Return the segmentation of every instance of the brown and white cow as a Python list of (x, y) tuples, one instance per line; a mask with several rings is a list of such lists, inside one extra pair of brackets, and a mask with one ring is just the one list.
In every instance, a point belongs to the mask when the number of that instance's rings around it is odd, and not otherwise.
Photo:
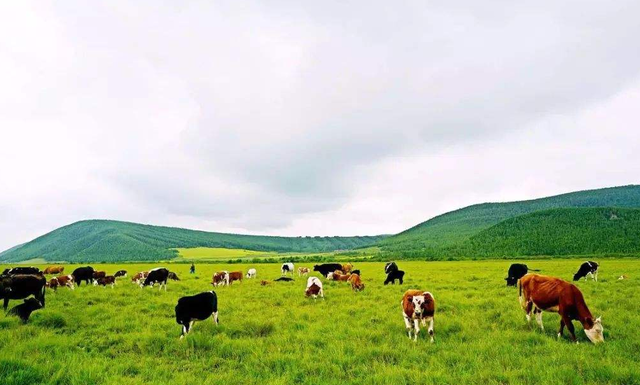
[(336, 270), (332, 275), (332, 279), (336, 281), (340, 281), (347, 282), (351, 276), (351, 274), (342, 274), (340, 271)]
[(99, 279), (102, 278), (106, 277), (106, 272), (104, 271), (94, 271), (93, 274), (93, 278), (94, 282)]
[(64, 266), (58, 265), (54, 265), (56, 266), (50, 266), (44, 269), (43, 273), (46, 274), (59, 274), (63, 273), (64, 269)]
[(299, 267), (298, 270), (299, 277), (304, 276), (308, 276), (310, 269), (307, 267)]
[(604, 342), (603, 329), (601, 318), (594, 319), (588, 308), (580, 291), (575, 285), (558, 278), (534, 274), (527, 274), (519, 280), (519, 297), (520, 303), (526, 314), (527, 321), (531, 321), (531, 312), (535, 314), (537, 322), (543, 331), (542, 311), (558, 312), (561, 317), (560, 328), (558, 334), (558, 339), (562, 336), (565, 325), (571, 334), (572, 340), (577, 341), (572, 321), (577, 320), (583, 325), (584, 331), (591, 342), (595, 343)]
[(237, 281), (242, 281), (243, 277), (243, 272), (241, 271), (236, 271), (234, 272), (230, 272), (228, 275), (229, 278), (228, 281), (229, 286), (232, 282)]
[(416, 342), (420, 331), (419, 324), (421, 320), (422, 326), (426, 326), (426, 322), (429, 322), (428, 331), (430, 338), (430, 342), (434, 343), (434, 326), (435, 300), (431, 292), (412, 289), (405, 291), (401, 304), (403, 311), (403, 317), (405, 322), (406, 330), (411, 340), (413, 330), (414, 338)]
[(322, 298), (324, 299), (323, 287), (322, 283), (319, 278), (315, 277), (309, 277), (307, 281), (307, 286), (305, 292), (305, 296), (307, 297), (311, 296), (315, 299), (316, 299), (318, 295)]
[(221, 271), (215, 273), (212, 278), (212, 285), (215, 286), (220, 286), (229, 285), (229, 273), (226, 271)]
[(144, 272), (139, 272), (134, 275), (131, 280), (132, 283), (139, 285), (140, 281), (143, 281), (148, 276), (148, 272), (146, 271), (142, 271)]
[(75, 289), (73, 277), (72, 275), (67, 275), (65, 276), (60, 276), (52, 278), (47, 284), (47, 286), (55, 291), (57, 291), (57, 287), (65, 286), (73, 290)]
[(365, 286), (360, 277), (358, 274), (353, 274), (349, 277), (348, 281), (351, 283), (352, 289), (352, 290), (357, 291), (363, 291)]
[(115, 276), (105, 276), (107, 277), (98, 278), (94, 283), (95, 286), (101, 285), (106, 288), (107, 285), (111, 285), (112, 290), (116, 284), (116, 280)]

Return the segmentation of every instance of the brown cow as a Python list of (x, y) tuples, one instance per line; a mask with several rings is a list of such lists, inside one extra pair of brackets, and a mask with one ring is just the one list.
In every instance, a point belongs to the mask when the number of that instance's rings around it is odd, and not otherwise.
[(215, 286), (221, 286), (228, 285), (229, 283), (229, 273), (226, 271), (221, 271), (215, 273), (212, 278), (212, 282), (211, 284)]
[(411, 289), (405, 292), (401, 304), (403, 311), (403, 315), (407, 332), (410, 339), (413, 330), (414, 334), (414, 341), (417, 341), (418, 335), (420, 331), (419, 324), (420, 320), (422, 322), (422, 326), (426, 326), (426, 322), (429, 322), (428, 332), (430, 336), (430, 342), (434, 343), (434, 329), (433, 325), (435, 310), (435, 300), (433, 296), (430, 292)]
[(233, 281), (242, 281), (243, 277), (243, 272), (241, 271), (236, 271), (234, 272), (230, 272), (229, 275), (229, 280), (228, 284), (230, 285)]
[(59, 274), (63, 273), (64, 269), (64, 266), (58, 265), (54, 266), (50, 266), (44, 269), (43, 273), (46, 274)]
[(73, 277), (74, 276), (68, 275), (65, 276), (60, 276), (52, 278), (47, 284), (47, 286), (55, 291), (57, 291), (58, 286), (65, 286), (73, 290), (75, 289)]
[(345, 263), (347, 264), (342, 264), (342, 271), (345, 275), (346, 274), (350, 273), (353, 268), (353, 265), (350, 263)]
[(305, 292), (305, 296), (307, 297), (311, 296), (315, 299), (316, 299), (318, 295), (322, 298), (324, 299), (323, 287), (322, 283), (319, 278), (315, 277), (309, 277), (307, 281), (307, 286)]
[(106, 277), (106, 272), (104, 271), (94, 271), (93, 273), (93, 277), (94, 281), (98, 279)]
[(595, 343), (604, 342), (603, 329), (601, 318), (594, 319), (589, 310), (579, 289), (573, 284), (558, 278), (534, 274), (527, 274), (519, 280), (519, 297), (520, 303), (526, 314), (527, 321), (531, 321), (531, 311), (535, 314), (537, 322), (543, 331), (542, 311), (557, 312), (561, 315), (560, 328), (558, 334), (558, 339), (562, 336), (564, 327), (567, 326), (573, 341), (577, 341), (572, 320), (577, 320), (583, 325), (584, 331), (591, 342)]
[(136, 273), (131, 279), (132, 283), (137, 284), (138, 284), (148, 276), (148, 272), (147, 271), (143, 271), (143, 272)]
[(116, 283), (116, 278), (113, 276), (106, 276), (104, 277), (98, 278), (94, 283), (95, 286), (101, 285), (106, 288), (107, 285), (111, 285), (112, 289), (113, 289)]
[(349, 279), (351, 275), (352, 274), (343, 274), (338, 270), (336, 270), (332, 275), (332, 279), (336, 281), (340, 281), (347, 282)]
[(299, 277), (304, 276), (308, 276), (310, 269), (307, 267), (299, 267), (298, 270)]
[(360, 276), (357, 274), (353, 274), (349, 277), (348, 281), (351, 283), (352, 289), (352, 290), (356, 291), (360, 291), (364, 290), (365, 285), (364, 284), (361, 280)]

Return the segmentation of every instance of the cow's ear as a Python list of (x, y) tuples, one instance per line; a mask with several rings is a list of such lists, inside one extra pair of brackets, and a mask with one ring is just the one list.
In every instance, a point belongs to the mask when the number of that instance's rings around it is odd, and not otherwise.
[(412, 302), (413, 300), (413, 296), (408, 296), (407, 299), (408, 302)]

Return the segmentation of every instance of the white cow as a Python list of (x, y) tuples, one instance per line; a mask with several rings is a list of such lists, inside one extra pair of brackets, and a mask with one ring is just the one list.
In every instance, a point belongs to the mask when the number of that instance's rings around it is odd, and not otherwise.
[(255, 268), (251, 268), (247, 271), (246, 278), (256, 278), (257, 274), (257, 270)]
[(291, 273), (292, 277), (294, 273), (294, 264), (290, 262), (286, 262), (288, 263), (283, 263), (281, 267), (281, 273), (282, 275), (286, 275), (286, 273)]

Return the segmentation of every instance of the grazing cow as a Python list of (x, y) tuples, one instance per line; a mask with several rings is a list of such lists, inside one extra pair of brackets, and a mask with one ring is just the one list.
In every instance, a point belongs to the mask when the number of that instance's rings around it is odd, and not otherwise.
[(361, 273), (359, 269), (355, 269), (357, 270), (353, 270), (352, 269), (351, 274), (353, 274), (361, 275)]
[(385, 281), (384, 280), (384, 285), (386, 285), (389, 283), (395, 284), (395, 280), (399, 280), (399, 284), (403, 284), (403, 278), (405, 274), (405, 272), (401, 270), (396, 270), (387, 274), (387, 277)]
[(299, 267), (298, 270), (299, 277), (304, 276), (308, 276), (310, 269), (307, 267)]
[(93, 279), (93, 276), (94, 270), (92, 267), (88, 266), (86, 267), (80, 267), (75, 269), (72, 274), (74, 282), (79, 286), (80, 286), (82, 281), (86, 282), (87, 285), (91, 283)]
[(577, 320), (583, 325), (584, 331), (591, 342), (595, 343), (604, 342), (603, 329), (601, 318), (594, 319), (589, 310), (580, 291), (575, 285), (558, 278), (532, 274), (527, 274), (519, 280), (519, 301), (526, 314), (526, 319), (530, 323), (532, 311), (535, 315), (537, 322), (543, 331), (542, 311), (557, 312), (561, 315), (560, 327), (557, 338), (561, 338), (565, 325), (571, 334), (572, 341), (577, 341), (572, 321)]
[(598, 263), (591, 261), (585, 261), (580, 267), (577, 273), (574, 274), (573, 281), (577, 281), (584, 277), (586, 282), (587, 278), (587, 275), (591, 275), (592, 279), (597, 282), (598, 269), (599, 267)]
[(220, 286), (229, 285), (229, 275), (227, 271), (221, 271), (214, 274), (212, 280), (212, 285), (216, 286)]
[(281, 273), (282, 275), (286, 275), (287, 273), (291, 273), (292, 277), (294, 273), (294, 264), (290, 262), (287, 263), (283, 263), (281, 267)]
[(92, 276), (95, 283), (95, 280), (106, 277), (106, 272), (104, 271), (94, 271), (93, 276)]
[(324, 276), (325, 277), (327, 277), (329, 273), (330, 273), (336, 270), (340, 270), (342, 269), (342, 265), (337, 263), (325, 263), (327, 264), (315, 265), (313, 270), (318, 272)]
[(61, 286), (65, 286), (71, 289), (72, 290), (74, 290), (75, 286), (74, 285), (73, 276), (69, 275), (65, 275), (67, 276), (63, 276), (53, 277), (48, 283), (48, 287), (54, 290), (55, 291), (57, 291), (57, 287)]
[(132, 278), (132, 283), (139, 285), (140, 281), (145, 280), (148, 275), (149, 272), (138, 272), (140, 273), (136, 273)]
[(257, 271), (255, 268), (251, 268), (247, 270), (246, 278), (250, 279), (251, 278), (256, 278), (257, 276)]
[(118, 270), (114, 275), (114, 277), (118, 278), (121, 277), (126, 277), (127, 275), (127, 271), (125, 270)]
[(346, 274), (350, 273), (353, 268), (353, 266), (351, 263), (341, 264), (341, 268), (340, 270), (345, 274)]
[(8, 313), (8, 315), (12, 315), (17, 316), (21, 319), (23, 323), (26, 323), (30, 317), (31, 313), (36, 310), (40, 309), (44, 306), (40, 301), (34, 298), (27, 298), (29, 299), (24, 299), (24, 303), (16, 306), (11, 309)]
[(38, 268), (34, 267), (16, 267), (14, 268), (9, 268), (4, 270), (2, 274), (3, 275), (16, 275), (21, 274), (19, 275), (36, 274), (42, 274), (40, 270)]
[(356, 291), (360, 291), (364, 290), (365, 286), (360, 277), (358, 274), (351, 274), (351, 275), (348, 280), (351, 284), (352, 288), (352, 290)]
[(228, 275), (229, 279), (228, 283), (229, 285), (234, 281), (239, 281), (241, 282), (243, 278), (243, 274), (242, 271), (237, 271), (233, 272), (230, 272)]
[(385, 274), (387, 274), (387, 275), (395, 271), (397, 271), (399, 270), (397, 264), (394, 262), (389, 262), (385, 264)]
[(429, 322), (428, 332), (430, 336), (430, 342), (434, 343), (434, 326), (433, 328), (435, 309), (435, 300), (433, 296), (430, 292), (412, 289), (405, 292), (401, 303), (403, 310), (403, 315), (407, 332), (410, 339), (413, 331), (414, 337), (414, 341), (417, 341), (418, 335), (420, 331), (419, 324), (420, 320), (422, 322), (422, 326), (426, 326), (426, 322)]
[(341, 271), (337, 270), (332, 274), (332, 279), (336, 281), (340, 281), (347, 282), (351, 276), (351, 274), (342, 274)]
[(316, 299), (318, 295), (322, 298), (324, 299), (323, 287), (322, 283), (319, 278), (315, 277), (309, 277), (307, 281), (307, 284), (305, 292), (305, 296), (307, 297), (311, 296), (315, 299)]
[(528, 271), (538, 271), (540, 270), (529, 269), (527, 265), (525, 264), (513, 263), (515, 264), (511, 264), (508, 270), (507, 278), (505, 278), (506, 282), (506, 286), (516, 286), (519, 279), (528, 273)]
[(192, 296), (186, 296), (179, 299), (175, 308), (176, 322), (182, 326), (181, 340), (185, 335), (189, 333), (195, 321), (201, 321), (213, 316), (213, 321), (217, 324), (219, 323), (218, 316), (218, 309), (217, 296), (214, 291), (208, 291)]
[(11, 299), (23, 299), (31, 295), (38, 299), (44, 308), (45, 304), (45, 290), (46, 278), (42, 275), (13, 275), (0, 277), (0, 299), (4, 299), (4, 307), (5, 312)]
[(280, 277), (276, 279), (275, 280), (275, 281), (282, 282), (290, 282), (294, 281), (294, 279), (289, 277)]
[(170, 279), (176, 281), (180, 281), (180, 280), (176, 273), (174, 272), (169, 272), (168, 279)]
[(50, 266), (44, 269), (44, 272), (43, 272), (45, 275), (50, 274), (60, 274), (64, 272), (64, 266), (58, 265), (54, 266)]
[(166, 292), (166, 286), (169, 274), (169, 270), (161, 267), (150, 270), (148, 274), (143, 283), (140, 284), (141, 289), (146, 286), (150, 286), (153, 287), (157, 282), (159, 285), (159, 290), (161, 290), (163, 285)]
[(93, 282), (95, 286), (101, 285), (106, 288), (107, 285), (111, 285), (112, 289), (113, 289), (116, 283), (116, 279), (115, 276), (108, 276), (100, 278), (99, 278)]

